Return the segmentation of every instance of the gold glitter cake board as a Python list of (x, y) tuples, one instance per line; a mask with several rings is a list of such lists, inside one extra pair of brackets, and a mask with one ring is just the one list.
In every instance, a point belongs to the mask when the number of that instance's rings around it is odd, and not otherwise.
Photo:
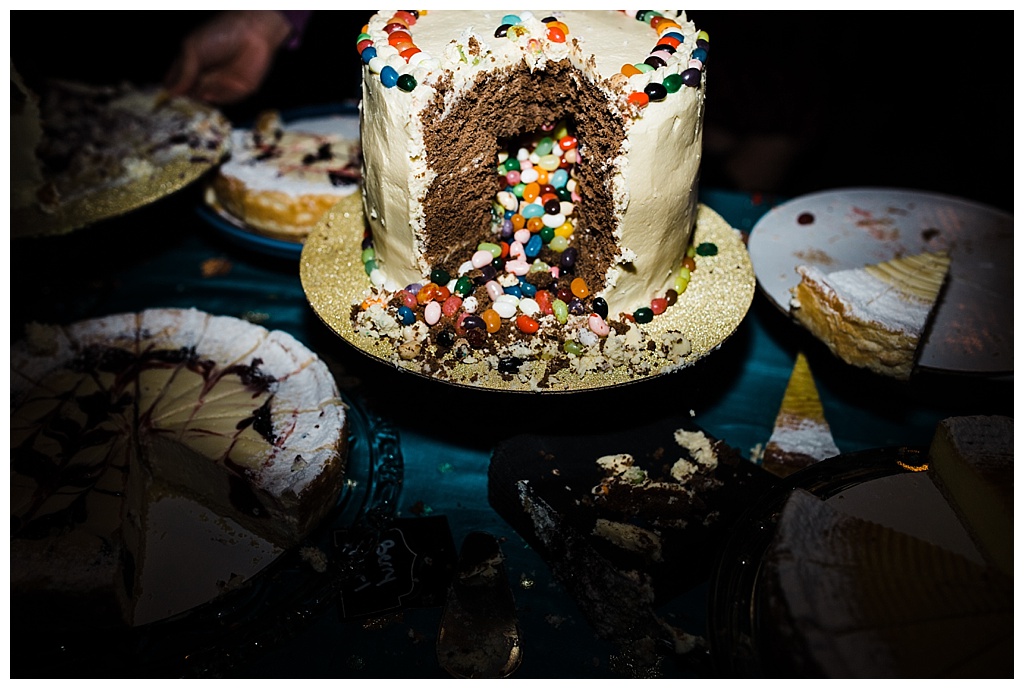
[(161, 199), (185, 187), (202, 176), (219, 161), (212, 158), (208, 161), (176, 160), (165, 166), (157, 169), (153, 174), (120, 187), (107, 188), (71, 201), (53, 213), (46, 213), (37, 207), (12, 209), (12, 238), (53, 236), (66, 234), (106, 219), (117, 217)]
[(219, 163), (229, 151), (231, 124), (218, 109), (190, 100), (181, 102), (174, 107), (188, 114), (202, 115), (225, 133), (217, 149), (191, 149), (172, 159), (159, 164), (154, 160), (152, 172), (139, 178), (85, 192), (63, 203), (53, 212), (45, 212), (37, 205), (11, 209), (11, 231), (12, 239), (63, 235), (107, 219), (119, 216), (164, 198), (194, 182)]
[(364, 353), (398, 369), (457, 386), (515, 392), (546, 393), (573, 392), (622, 385), (670, 373), (691, 366), (711, 353), (733, 334), (749, 310), (755, 289), (755, 279), (750, 259), (740, 233), (706, 205), (699, 205), (693, 244), (712, 243), (719, 248), (715, 256), (698, 256), (698, 269), (693, 272), (688, 287), (674, 305), (648, 323), (637, 326), (653, 341), (672, 331), (680, 331), (690, 340), (691, 352), (673, 361), (659, 354), (649, 353), (650, 372), (639, 374), (626, 365), (582, 374), (563, 367), (539, 381), (516, 374), (501, 374), (484, 362), (454, 363), (429, 372), (421, 371), (418, 360), (404, 361), (391, 340), (357, 333), (351, 317), (353, 305), (360, 304), (372, 288), (361, 261), (365, 225), (360, 194), (353, 194), (329, 211), (308, 236), (300, 258), (300, 278), (305, 294), (317, 316), (342, 339)]

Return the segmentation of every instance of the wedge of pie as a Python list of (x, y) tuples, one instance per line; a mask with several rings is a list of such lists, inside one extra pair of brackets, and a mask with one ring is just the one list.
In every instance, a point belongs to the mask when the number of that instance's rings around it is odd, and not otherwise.
[(798, 353), (776, 420), (773, 432), (765, 448), (762, 463), (765, 469), (778, 476), (783, 477), (826, 458), (839, 454), (839, 450), (834, 441), (807, 359), (803, 352)]
[(1013, 576), (1013, 418), (1004, 416), (975, 415), (946, 418), (939, 423), (929, 449), (929, 474), (952, 505), (960, 520), (987, 560), (1009, 576)]
[(950, 258), (947, 252), (939, 251), (899, 257), (880, 263), (826, 273), (813, 266), (801, 265), (796, 268), (801, 280), (791, 291), (790, 314), (828, 347), (835, 355), (847, 363), (901, 380), (909, 379), (917, 359), (923, 336), (948, 275)]

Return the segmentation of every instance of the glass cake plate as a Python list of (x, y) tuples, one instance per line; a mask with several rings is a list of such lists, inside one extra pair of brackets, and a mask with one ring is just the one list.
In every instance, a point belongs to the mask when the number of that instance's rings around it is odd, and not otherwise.
[(394, 516), (403, 480), (403, 463), (397, 431), (350, 396), (342, 393), (350, 422), (350, 447), (344, 485), (333, 512), (301, 543), (285, 551), (236, 588), (184, 612), (142, 626), (117, 628), (60, 630), (11, 626), (11, 677), (81, 677), (204, 677), (221, 675), (266, 648), (290, 638), (316, 616), (335, 606), (342, 586), (357, 574)]
[[(624, 365), (589, 372), (584, 376), (566, 367), (545, 375), (541, 384), (525, 376), (503, 375), (484, 362), (459, 363), (428, 373), (419, 370), (418, 362), (402, 360), (391, 340), (355, 331), (350, 311), (363, 300), (371, 286), (361, 260), (365, 223), (360, 195), (353, 195), (333, 207), (307, 237), (300, 260), (300, 277), (306, 296), (319, 318), (346, 342), (375, 359), (418, 376), (461, 387), (536, 394), (561, 393), (615, 387), (663, 375), (691, 366), (716, 350), (737, 330), (752, 302), (755, 286), (753, 270), (742, 235), (706, 205), (699, 205), (693, 242), (715, 244), (716, 254), (702, 257), (686, 291), (679, 297), (677, 303), (641, 328), (652, 347), (642, 354), (650, 372), (638, 375)], [(690, 342), (691, 352), (671, 360), (652, 346), (672, 332), (682, 332)]]

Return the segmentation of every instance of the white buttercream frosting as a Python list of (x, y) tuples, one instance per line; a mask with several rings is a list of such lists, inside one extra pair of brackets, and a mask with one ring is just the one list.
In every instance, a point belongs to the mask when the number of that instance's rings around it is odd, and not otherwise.
[[(545, 71), (564, 59), (606, 98), (609, 111), (621, 118), (626, 137), (613, 161), (583, 160), (583, 165), (605, 165), (612, 192), (615, 257), (602, 285), (591, 285), (591, 293), (606, 298), (610, 313), (631, 312), (670, 289), (691, 238), (696, 208), (704, 107), (704, 78), (698, 88), (686, 86), (641, 109), (627, 101), (631, 92), (689, 68), (689, 54), (696, 45), (697, 27), (674, 11), (662, 12), (676, 20), (685, 39), (676, 54), (665, 56), (665, 66), (629, 79), (621, 73), (623, 65), (643, 63), (659, 39), (659, 31), (621, 11), (553, 11), (482, 10), (478, 11), (431, 11), (422, 15), (408, 30), (420, 54), (406, 63), (388, 43), (385, 28), (395, 11), (381, 11), (372, 17), (367, 28), (378, 56), (364, 65), (361, 131), (364, 160), (363, 210), (372, 231), (377, 260), (391, 290), (424, 280), (432, 268), (423, 254), (427, 232), (423, 201), (439, 174), (448, 172), (431, 166), (424, 137), (424, 116), (443, 119), (483, 75), (525, 64), (531, 72)], [(412, 75), (418, 84), (410, 91), (382, 85), (381, 72), (389, 64), (401, 75)], [(548, 40), (542, 19), (552, 15), (570, 29), (565, 42)], [(507, 14), (520, 16), (522, 35), (494, 37)], [(493, 167), (498, 161), (478, 160), (475, 165)]]

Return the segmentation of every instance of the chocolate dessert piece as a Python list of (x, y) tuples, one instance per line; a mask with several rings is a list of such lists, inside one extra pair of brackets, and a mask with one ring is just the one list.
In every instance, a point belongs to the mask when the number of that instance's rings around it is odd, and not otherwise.
[(722, 442), (710, 437), (688, 419), (658, 420), (630, 431), (568, 436), (521, 435), (505, 441), (494, 450), (489, 471), (489, 500), (494, 509), (546, 560), (559, 582), (567, 589), (599, 636), (615, 643), (643, 661), (700, 650), (705, 646), (699, 634), (676, 628), (660, 616), (658, 608), (707, 579), (720, 543), (750, 502), (778, 480)]

